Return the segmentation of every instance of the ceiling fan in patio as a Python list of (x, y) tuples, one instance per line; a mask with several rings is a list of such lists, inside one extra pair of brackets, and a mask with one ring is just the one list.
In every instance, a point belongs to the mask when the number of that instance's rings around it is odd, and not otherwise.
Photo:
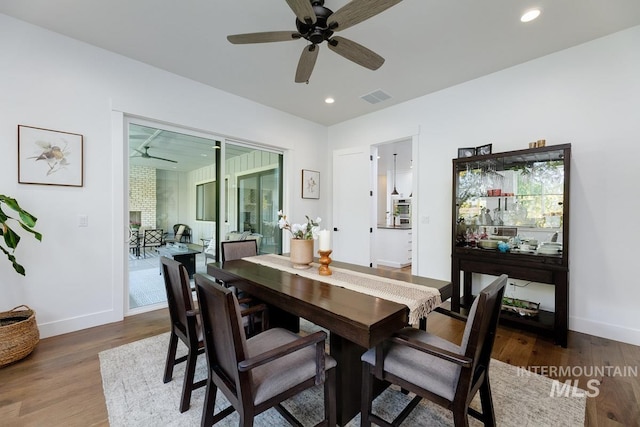
[(136, 156), (134, 157), (138, 157), (150, 159), (155, 159), (174, 163), (178, 163), (177, 161), (165, 158), (155, 156), (148, 154), (148, 151), (149, 147), (144, 147), (144, 151), (142, 151), (136, 148), (133, 148), (133, 150), (141, 154), (139, 155), (141, 156)]
[(303, 50), (298, 63), (295, 78), (296, 83), (308, 82), (316, 62), (320, 44), (325, 40), (330, 50), (368, 69), (376, 70), (386, 61), (380, 55), (355, 42), (340, 36), (333, 36), (334, 32), (341, 31), (372, 17), (399, 3), (402, 0), (352, 0), (335, 12), (323, 6), (325, 0), (285, 0), (296, 16), (296, 25), (297, 31), (276, 31), (230, 35), (226, 38), (233, 44), (243, 44), (276, 42), (294, 40), (302, 38), (310, 42)]

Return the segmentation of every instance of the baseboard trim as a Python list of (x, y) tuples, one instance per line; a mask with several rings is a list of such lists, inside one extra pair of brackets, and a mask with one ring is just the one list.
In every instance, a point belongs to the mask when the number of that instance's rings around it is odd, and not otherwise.
[(68, 333), (123, 320), (123, 317), (114, 310), (105, 310), (105, 311), (86, 314), (71, 318), (38, 324), (40, 334), (40, 338), (45, 338)]
[(618, 341), (634, 345), (640, 346), (640, 329), (635, 329), (613, 324), (595, 321), (588, 319), (570, 316), (569, 321), (569, 329), (573, 331), (579, 332), (611, 340)]

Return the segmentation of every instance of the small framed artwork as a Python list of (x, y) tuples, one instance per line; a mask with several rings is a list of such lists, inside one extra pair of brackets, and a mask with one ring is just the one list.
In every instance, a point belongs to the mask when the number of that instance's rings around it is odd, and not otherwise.
[(476, 149), (472, 147), (468, 148), (458, 148), (458, 158), (473, 157), (476, 153)]
[(21, 125), (18, 125), (18, 183), (31, 184), (68, 186), (83, 187), (83, 135), (79, 134)]
[(319, 176), (320, 176), (319, 172), (310, 170), (306, 170), (302, 169), (302, 198), (311, 199), (319, 199), (319, 193), (320, 187)]
[(487, 155), (492, 153), (492, 144), (487, 144), (482, 146), (476, 147), (476, 155)]

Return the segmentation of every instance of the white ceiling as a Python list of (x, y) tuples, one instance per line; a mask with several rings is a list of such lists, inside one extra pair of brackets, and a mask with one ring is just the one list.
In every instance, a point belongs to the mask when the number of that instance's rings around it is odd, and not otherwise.
[[(454, 85), (627, 28), (640, 24), (640, 0), (405, 0), (388, 10), (338, 34), (364, 45), (387, 59), (379, 70), (371, 71), (354, 64), (333, 52), (323, 43), (309, 84), (295, 84), (294, 77), (298, 59), (306, 41), (298, 40), (287, 42), (232, 46), (226, 39), (227, 34), (295, 29), (295, 15), (283, 0), (1, 0), (0, 12), (260, 103), (324, 125), (331, 125)], [(379, 88), (393, 97), (374, 106), (359, 98)], [(519, 21), (520, 14), (534, 6), (542, 7), (542, 16), (525, 25)], [(345, 4), (348, 0), (326, 0), (325, 7), (335, 11)], [(322, 101), (329, 95), (337, 101), (329, 106)]]

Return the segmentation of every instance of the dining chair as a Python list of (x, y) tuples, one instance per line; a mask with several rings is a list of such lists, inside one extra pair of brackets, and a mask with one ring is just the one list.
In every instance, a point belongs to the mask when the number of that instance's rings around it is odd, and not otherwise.
[[(202, 317), (203, 335), (206, 352), (208, 375), (201, 425), (210, 427), (235, 411), (239, 414), (239, 426), (251, 426), (255, 416), (273, 407), (292, 425), (301, 425), (281, 403), (307, 389), (324, 383), (324, 420), (321, 425), (336, 426), (336, 403), (335, 399), (336, 385), (335, 360), (324, 351), (327, 334), (321, 331), (302, 337), (286, 329), (276, 328), (267, 330), (247, 339), (240, 320), (240, 309), (237, 298), (231, 290), (216, 283), (211, 276), (196, 273), (194, 277)], [(230, 406), (216, 413), (215, 404), (218, 388), (230, 402)]]
[(162, 229), (145, 229), (143, 236), (143, 251), (145, 259), (146, 257), (146, 248), (153, 248), (161, 246), (164, 244), (164, 238)]
[[(205, 379), (194, 384), (194, 377), (198, 355), (204, 353), (204, 344), (202, 338), (202, 328), (194, 301), (187, 270), (183, 264), (170, 258), (162, 256), (160, 259), (162, 267), (171, 324), (169, 344), (166, 361), (163, 381), (166, 383), (172, 380), (174, 365), (186, 361), (185, 373), (179, 410), (183, 412), (189, 409), (192, 391), (207, 384)], [(187, 355), (176, 358), (178, 340), (182, 341), (187, 348)]]
[(228, 260), (234, 260), (244, 258), (242, 257), (254, 256), (258, 254), (258, 247), (257, 240), (253, 239), (248, 240), (233, 240), (221, 242), (221, 260), (224, 266), (224, 262)]
[[(257, 240), (249, 239), (251, 240), (233, 240), (221, 242), (221, 261), (223, 268), (225, 262), (228, 261), (240, 259), (245, 257), (258, 255), (258, 245)], [(255, 303), (252, 296), (244, 292), (240, 291), (230, 283), (219, 280), (217, 280), (218, 283), (224, 286), (232, 289), (241, 302), (241, 306), (245, 308), (249, 307)], [(260, 321), (254, 316), (249, 317), (249, 329), (252, 335), (258, 328), (257, 323)], [(265, 326), (260, 324), (260, 329), (264, 330)]]
[[(391, 338), (368, 350), (362, 357), (363, 380), (362, 387), (361, 426), (371, 426), (372, 422), (382, 426), (400, 425), (423, 397), (452, 411), (455, 426), (468, 426), (468, 414), (482, 421), (486, 425), (495, 426), (495, 418), (489, 382), (489, 367), (507, 276), (503, 274), (479, 293), (469, 311), (461, 344), (457, 345), (420, 329), (407, 327), (394, 334)], [(415, 396), (403, 411), (390, 423), (372, 412), (373, 391), (375, 378), (386, 383), (400, 386), (403, 391), (414, 392)], [(479, 390), (482, 413), (468, 406)]]

